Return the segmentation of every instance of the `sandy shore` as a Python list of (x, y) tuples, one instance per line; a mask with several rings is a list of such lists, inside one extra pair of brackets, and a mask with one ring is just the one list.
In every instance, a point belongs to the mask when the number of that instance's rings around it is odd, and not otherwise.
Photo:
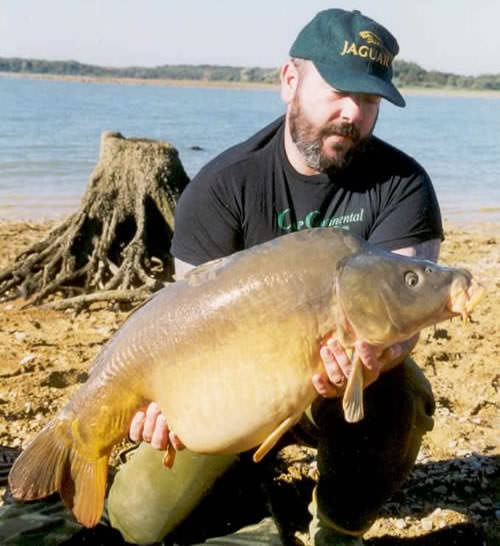
[[(486, 288), (487, 296), (474, 314), (472, 323), (464, 329), (458, 320), (424, 330), (414, 356), (432, 383), (437, 403), (436, 426), (426, 437), (416, 467), (401, 493), (385, 505), (382, 516), (368, 534), (367, 544), (375, 546), (402, 544), (447, 544), (474, 546), (487, 537), (492, 545), (500, 530), (498, 495), (500, 488), (500, 449), (498, 440), (500, 396), (500, 333), (498, 326), (500, 315), (500, 224), (476, 224), (466, 229), (447, 225), (441, 260), (444, 264), (466, 266)], [(21, 447), (55, 413), (85, 378), (90, 361), (102, 345), (126, 318), (127, 313), (98, 308), (78, 315), (29, 307), (22, 310), (22, 300), (0, 303), (0, 444)], [(0, 226), (0, 270), (12, 261), (21, 250), (44, 237), (50, 227), (48, 223), (3, 222)], [(414, 542), (410, 537), (422, 537), (423, 542)]]
[[(0, 72), (0, 77), (28, 79), (39, 79), (59, 81), (67, 81), (101, 83), (110, 83), (126, 85), (180, 86), (189, 87), (223, 87), (251, 89), (277, 89), (279, 85), (269, 83), (196, 80), (164, 79), (129, 78), (98, 77), (92, 76), (66, 75), (40, 74), (5, 72)], [(475, 90), (444, 88), (401, 87), (399, 88), (403, 95), (420, 95), (474, 97), (500, 98), (500, 91), (486, 90)]]

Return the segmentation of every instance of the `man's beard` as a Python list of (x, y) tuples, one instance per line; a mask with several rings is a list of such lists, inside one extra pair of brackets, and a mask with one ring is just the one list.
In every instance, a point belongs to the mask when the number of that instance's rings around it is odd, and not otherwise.
[[(304, 115), (301, 108), (298, 95), (296, 95), (290, 108), (289, 121), (291, 138), (304, 158), (309, 167), (319, 172), (326, 173), (331, 175), (343, 170), (350, 165), (355, 157), (364, 151), (372, 132), (373, 128), (367, 136), (362, 138), (358, 128), (350, 122), (334, 122), (319, 129), (312, 124)], [(350, 138), (352, 145), (345, 153), (332, 157), (326, 155), (323, 151), (323, 142), (325, 138), (333, 135), (337, 135)], [(341, 152), (340, 146), (336, 151)]]

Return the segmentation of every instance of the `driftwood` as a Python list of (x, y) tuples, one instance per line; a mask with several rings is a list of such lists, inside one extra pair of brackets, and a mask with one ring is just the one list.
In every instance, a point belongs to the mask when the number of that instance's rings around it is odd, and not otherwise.
[(27, 300), (27, 304), (38, 305), (45, 302), (48, 307), (80, 309), (95, 301), (141, 301), (173, 277), (173, 265), (169, 250), (174, 227), (174, 213), (176, 201), (188, 180), (175, 148), (165, 142), (145, 139), (125, 138), (119, 133), (107, 131), (102, 134), (99, 160), (91, 176), (79, 210), (53, 229), (45, 239), (35, 244), (17, 256), (13, 264), (0, 272), (0, 298), (4, 300), (21, 297)]

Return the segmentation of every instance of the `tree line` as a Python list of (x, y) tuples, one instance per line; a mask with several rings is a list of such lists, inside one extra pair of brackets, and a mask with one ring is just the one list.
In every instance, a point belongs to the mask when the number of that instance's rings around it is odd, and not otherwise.
[[(135, 66), (120, 68), (106, 67), (81, 63), (73, 60), (63, 61), (55, 61), (27, 58), (10, 58), (0, 57), (0, 72), (35, 74), (66, 75), (96, 77), (129, 78), (182, 80), (212, 81), (217, 82), (245, 82), (277, 84), (279, 80), (279, 70), (275, 68), (221, 66), (217, 65), (165, 65), (154, 67), (145, 67)], [(500, 74), (484, 74), (477, 76), (466, 76), (432, 70), (428, 71), (415, 63), (402, 60), (395, 60), (393, 66), (395, 84), (400, 87), (445, 88), (479, 90), (500, 90)]]
[(424, 69), (414, 62), (409, 62), (402, 60), (395, 60), (393, 65), (394, 73), (394, 82), (399, 87), (451, 88), (458, 89), (483, 90), (500, 90), (500, 73), (496, 74), (482, 74), (478, 76), (468, 76), (432, 70), (428, 71)]

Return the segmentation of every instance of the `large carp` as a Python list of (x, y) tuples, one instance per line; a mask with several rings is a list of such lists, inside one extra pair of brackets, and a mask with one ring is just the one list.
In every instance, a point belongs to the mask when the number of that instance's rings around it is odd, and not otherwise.
[[(13, 495), (19, 499), (37, 499), (58, 491), (78, 520), (85, 526), (95, 526), (102, 515), (108, 460), (112, 447), (126, 435), (133, 414), (151, 400), (157, 401), (170, 426), (190, 450), (201, 453), (234, 454), (261, 445), (253, 458), (260, 460), (288, 428), (294, 425), (317, 395), (310, 378), (322, 370), (320, 346), (330, 335), (338, 338), (345, 347), (352, 347), (357, 339), (384, 346), (409, 338), (426, 326), (458, 314), (467, 317), (480, 293), (468, 272), (388, 253), (342, 231), (319, 228), (291, 234), (195, 268), (185, 279), (165, 287), (134, 312), (97, 355), (89, 379), (45, 428), (32, 440), (15, 463), (8, 478)], [(362, 417), (362, 367), (355, 355), (356, 363), (348, 385), (344, 406), (352, 421)]]

